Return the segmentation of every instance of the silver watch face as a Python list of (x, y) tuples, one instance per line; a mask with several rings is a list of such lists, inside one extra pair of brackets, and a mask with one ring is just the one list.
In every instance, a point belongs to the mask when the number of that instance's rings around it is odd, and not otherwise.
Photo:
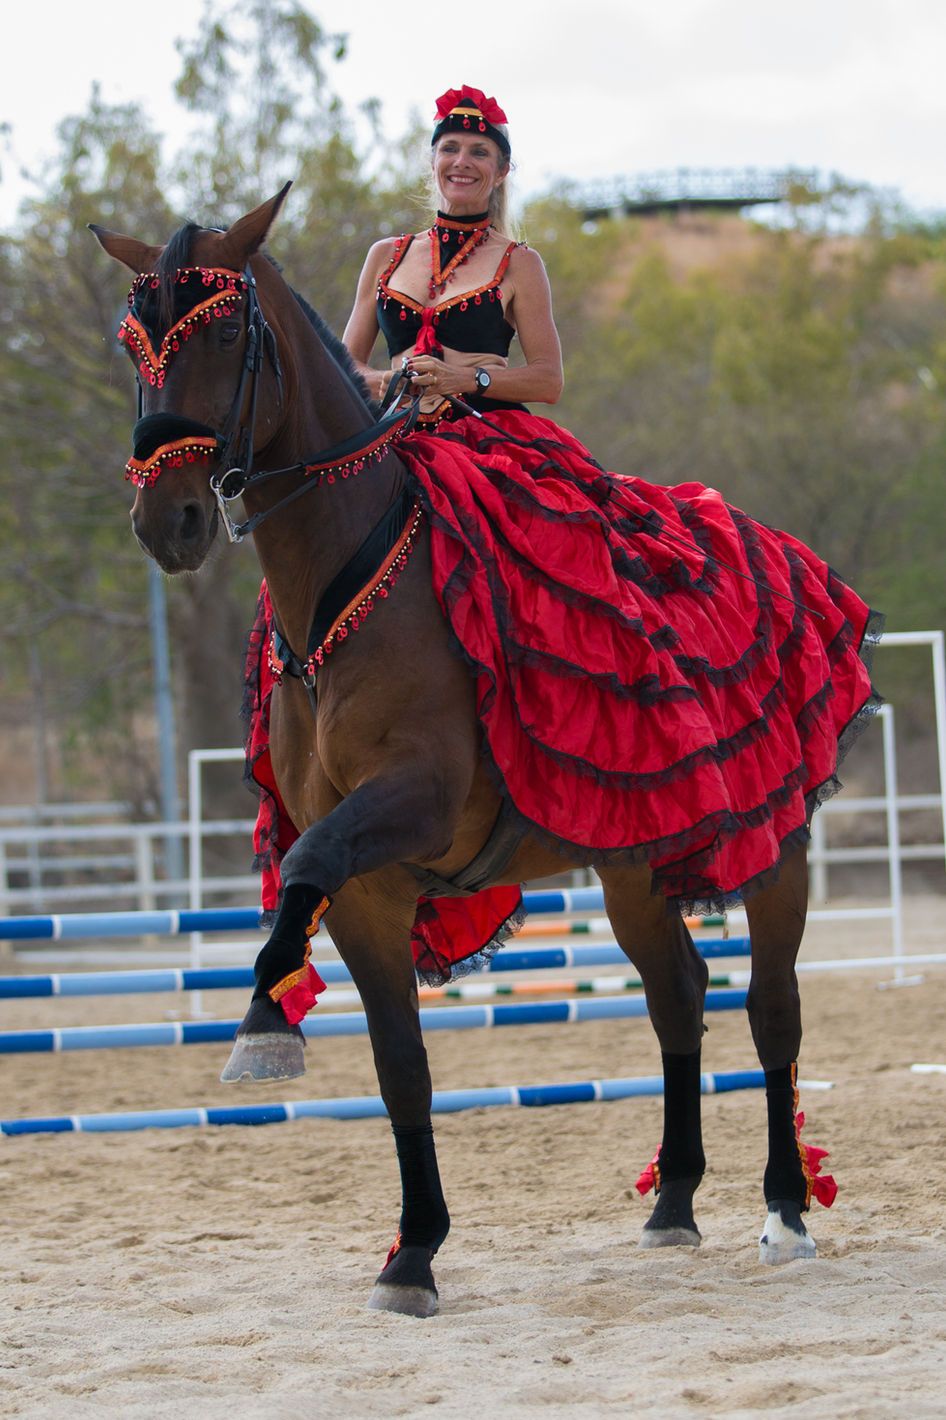
[(488, 371), (484, 369), (477, 369), (475, 377), (477, 386), (480, 391), (486, 390), (491, 385), (491, 377)]

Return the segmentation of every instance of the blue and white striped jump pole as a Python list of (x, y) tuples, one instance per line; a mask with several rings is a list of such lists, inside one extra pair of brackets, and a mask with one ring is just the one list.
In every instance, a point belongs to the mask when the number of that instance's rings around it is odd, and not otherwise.
[[(252, 967), (243, 966), (211, 968), (176, 968), (0, 977), (0, 999), (170, 993), (197, 990), (219, 990), (252, 987), (254, 983)], [(483, 969), (486, 973), (498, 973), (567, 968), (581, 969), (596, 966), (627, 965), (627, 957), (614, 942), (541, 948), (504, 947)], [(728, 939), (708, 939), (695, 944), (705, 959), (749, 956), (750, 942), (748, 936)], [(318, 961), (313, 962), (327, 985), (347, 984), (352, 979), (347, 967), (341, 961)]]
[[(205, 909), (62, 914), (0, 918), (0, 940), (69, 940), (121, 936), (158, 935), (184, 935), (194, 932), (243, 931), (260, 929), (260, 908), (227, 908), (223, 909)], [(597, 886), (576, 888), (525, 892), (524, 907), (528, 914), (553, 915), (574, 912), (604, 911), (603, 890)]]
[[(366, 1096), (228, 1107), (188, 1108), (151, 1111), (0, 1120), (0, 1134), (19, 1135), (46, 1133), (104, 1133), (133, 1131), (148, 1128), (165, 1128), (273, 1124), (308, 1118), (325, 1118), (343, 1120), (385, 1117), (387, 1112), (380, 1097)], [(563, 1104), (608, 1101), (663, 1094), (663, 1076), (651, 1076), (530, 1086), (515, 1086), (433, 1092), (431, 1109), (433, 1114), (452, 1113), (469, 1109), (508, 1106), (532, 1108)], [(701, 1089), (704, 1095), (764, 1087), (764, 1072), (758, 1070), (702, 1074)]]
[[(187, 1021), (105, 1026), (75, 1027), (0, 1032), (0, 1054), (55, 1053), (80, 1050), (196, 1044), (233, 1041), (239, 1020)], [(420, 1020), (423, 1031), (459, 1030), (644, 1017), (648, 1014), (644, 997), (605, 997), (504, 1004), (442, 1006), (420, 1009)], [(367, 1035), (366, 1016), (361, 1012), (333, 1012), (306, 1017), (301, 1026), (306, 1038)], [(744, 989), (719, 989), (706, 993), (705, 1009), (710, 1012), (743, 1008), (747, 994)]]

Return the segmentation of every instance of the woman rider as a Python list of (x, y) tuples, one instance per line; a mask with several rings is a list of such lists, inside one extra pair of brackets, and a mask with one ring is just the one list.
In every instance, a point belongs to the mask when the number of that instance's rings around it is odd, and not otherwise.
[[(561, 349), (552, 314), (551, 293), (540, 255), (505, 235), (510, 148), (504, 111), (479, 91), (466, 85), (439, 98), (432, 142), (432, 176), (438, 200), (437, 219), (429, 232), (378, 241), (370, 249), (360, 278), (354, 307), (343, 337), (374, 396), (381, 397), (406, 354), (414, 391), (425, 395), (422, 407), (429, 422), (450, 411), (445, 399), (454, 396), (482, 410), (495, 410), (532, 401), (554, 405), (563, 386)], [(368, 364), (380, 326), (388, 345), (392, 369), (380, 372)], [(518, 337), (526, 364), (510, 369), (506, 359), (513, 334)]]

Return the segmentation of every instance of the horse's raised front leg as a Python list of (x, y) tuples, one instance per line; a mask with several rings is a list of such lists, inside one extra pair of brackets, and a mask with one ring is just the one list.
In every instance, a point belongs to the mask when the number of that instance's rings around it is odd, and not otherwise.
[(323, 986), (309, 962), (310, 940), (336, 892), (352, 878), (411, 858), (433, 858), (450, 846), (445, 810), (450, 801), (442, 780), (412, 764), (362, 784), (320, 820), (304, 831), (282, 863), (283, 897), (273, 930), (254, 963), (255, 989), (221, 1080), (292, 1078), (304, 1073), (304, 1040), (299, 1025)]
[(448, 1234), (450, 1220), (441, 1185), (430, 1114), (431, 1080), (418, 1014), (418, 996), (409, 937), (416, 906), (416, 890), (406, 874), (395, 868), (351, 881), (337, 895), (327, 922), (338, 949), (349, 968), (364, 1003), (380, 1090), (391, 1121), (400, 1169), (402, 1204), (396, 1239), (370, 1295), (369, 1308), (426, 1317), (437, 1311), (438, 1296), (430, 1263)]
[(661, 1047), (664, 1082), (664, 1122), (661, 1146), (647, 1176), (656, 1190), (656, 1204), (640, 1238), (640, 1247), (699, 1246), (701, 1237), (694, 1218), (693, 1199), (706, 1167), (701, 1134), (701, 1048), (703, 1029), (703, 1005), (709, 973), (679, 915), (669, 911), (663, 898), (651, 894), (649, 872), (640, 868), (602, 871), (606, 909), (619, 943), (641, 975), (650, 1016)]
[(752, 965), (747, 1007), (753, 1039), (765, 1074), (768, 1127), (768, 1157), (763, 1186), (768, 1216), (760, 1240), (760, 1261), (771, 1264), (815, 1256), (816, 1247), (801, 1218), (810, 1201), (810, 1185), (803, 1166), (795, 1122), (797, 1103), (795, 1072), (802, 1034), (800, 1004), (795, 965), (806, 921), (808, 884), (806, 851), (801, 847), (782, 864), (777, 882), (747, 900), (746, 905), (752, 949)]
[(320, 921), (330, 903), (327, 894), (304, 883), (286, 885), (273, 929), (254, 966), (255, 986), (250, 1005), (238, 1029), (235, 1044), (220, 1079), (226, 1084), (246, 1078), (258, 1081), (295, 1078), (305, 1073), (304, 1038), (299, 1024), (324, 984), (309, 963), (310, 939), (318, 930)]

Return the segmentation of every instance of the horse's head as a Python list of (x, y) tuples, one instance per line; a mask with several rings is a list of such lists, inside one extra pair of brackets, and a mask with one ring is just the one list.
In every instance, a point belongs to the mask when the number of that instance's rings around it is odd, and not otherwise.
[(131, 515), (134, 532), (143, 549), (168, 573), (196, 570), (205, 559), (220, 522), (210, 477), (236, 465), (249, 469), (254, 450), (271, 440), (281, 418), (281, 392), (275, 338), (262, 315), (255, 282), (279, 281), (270, 262), (253, 263), (288, 190), (289, 183), (281, 192), (221, 232), (187, 224), (162, 248), (92, 226), (92, 231), (107, 253), (137, 274), (119, 335), (136, 367), (139, 392), (139, 417), (134, 436), (134, 454), (125, 471), (138, 488)]

